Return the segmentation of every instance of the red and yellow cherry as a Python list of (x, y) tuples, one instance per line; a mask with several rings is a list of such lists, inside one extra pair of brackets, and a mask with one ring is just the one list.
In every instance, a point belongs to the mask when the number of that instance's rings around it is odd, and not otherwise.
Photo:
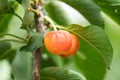
[(45, 35), (44, 40), (45, 47), (46, 47), (48, 51), (52, 53), (63, 57), (67, 57), (72, 55), (76, 53), (79, 47), (79, 41), (76, 35), (70, 33), (64, 30), (60, 30), (56, 31), (53, 31), (49, 32)]
[(79, 48), (79, 41), (77, 36), (73, 34), (71, 34), (72, 40), (72, 45), (70, 49), (68, 50), (66, 54), (62, 54), (59, 56), (66, 57), (70, 56), (76, 53)]

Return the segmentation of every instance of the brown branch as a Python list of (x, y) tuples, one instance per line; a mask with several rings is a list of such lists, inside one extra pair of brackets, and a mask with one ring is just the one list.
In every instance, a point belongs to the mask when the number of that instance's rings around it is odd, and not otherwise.
[(42, 51), (41, 53), (41, 48), (36, 49), (38, 50), (33, 51), (33, 67), (32, 76), (32, 80), (40, 80), (40, 63), (41, 57)]
[[(36, 26), (36, 32), (38, 32), (42, 34), (44, 34), (44, 33), (46, 29), (46, 27), (44, 25), (44, 19), (42, 11), (43, 10), (42, 7), (42, 1), (40, 0), (36, 0), (33, 2), (35, 3), (31, 5), (32, 7), (35, 11), (34, 10), (35, 14), (35, 17), (34, 15)], [(33, 51), (33, 67), (32, 80), (40, 80), (40, 65), (42, 53), (41, 47), (37, 49), (38, 50)]]

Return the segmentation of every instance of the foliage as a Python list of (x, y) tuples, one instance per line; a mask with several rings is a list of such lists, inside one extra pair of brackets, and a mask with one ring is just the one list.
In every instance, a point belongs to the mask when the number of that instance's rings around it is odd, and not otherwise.
[[(55, 79), (53, 80), (74, 80), (72, 79), (77, 80), (86, 80), (83, 76), (78, 73), (71, 70), (62, 69), (57, 67), (48, 67), (50, 68), (46, 68), (41, 71), (42, 76), (41, 80), (49, 79), (51, 80)], [(52, 71), (52, 72), (51, 73), (51, 71)]]
[[(4, 77), (0, 77), (0, 80), (31, 80), (32, 66), (32, 54), (31, 52), (39, 47), (43, 46), (42, 51), (43, 51), (41, 63), (41, 80), (54, 80), (52, 79), (59, 80), (113, 80), (119, 80), (119, 75), (120, 71), (116, 72), (113, 70), (119, 70), (119, 68), (115, 66), (120, 66), (119, 61), (120, 61), (119, 56), (120, 56), (118, 53), (120, 52), (119, 47), (120, 47), (119, 42), (120, 30), (119, 23), (120, 25), (119, 14), (119, 0), (100, 0), (102, 1), (96, 0), (43, 0), (44, 2), (43, 9), (44, 7), (44, 15), (49, 17), (51, 20), (46, 21), (51, 24), (50, 28), (45, 31), (47, 32), (54, 29), (51, 27), (57, 27), (57, 29), (67, 30), (68, 31), (72, 33), (77, 35), (79, 38), (80, 43), (80, 47), (77, 53), (74, 55), (68, 58), (62, 58), (52, 54), (45, 49), (43, 41), (44, 35), (38, 34), (40, 33), (35, 33), (35, 25), (34, 16), (33, 12), (29, 12), (26, 8), (30, 7), (30, 1), (32, 0), (0, 0), (0, 74), (4, 75), (2, 76)], [(6, 71), (6, 75), (2, 74), (3, 73), (2, 69)], [(114, 58), (113, 62), (111, 66), (112, 58)], [(107, 69), (112, 69), (110, 70)], [(114, 56), (113, 55), (114, 52)]]

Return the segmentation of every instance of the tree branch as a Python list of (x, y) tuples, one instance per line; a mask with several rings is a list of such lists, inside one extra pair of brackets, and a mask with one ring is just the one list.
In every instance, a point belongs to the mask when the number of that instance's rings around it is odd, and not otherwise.
[(36, 49), (38, 50), (33, 51), (33, 67), (32, 80), (40, 80), (40, 64), (42, 53), (41, 48)]
[[(35, 11), (35, 17), (34, 15), (36, 26), (36, 32), (38, 32), (42, 34), (44, 34), (44, 33), (46, 29), (46, 27), (44, 25), (44, 19), (43, 14), (42, 10), (43, 12), (42, 5), (42, 1), (40, 0), (36, 0), (33, 2), (35, 3), (31, 5), (32, 7)], [(41, 47), (37, 49), (38, 50), (33, 51), (33, 67), (32, 80), (40, 80), (40, 65), (42, 53), (42, 51)]]

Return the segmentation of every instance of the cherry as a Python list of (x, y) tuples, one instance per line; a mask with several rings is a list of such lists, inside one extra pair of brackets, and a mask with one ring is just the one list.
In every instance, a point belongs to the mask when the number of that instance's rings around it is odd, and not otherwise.
[(47, 33), (44, 38), (44, 43), (48, 51), (52, 53), (63, 57), (67, 57), (72, 55), (76, 53), (79, 47), (79, 41), (76, 35), (70, 33), (64, 30), (60, 30), (56, 31), (52, 31)]

